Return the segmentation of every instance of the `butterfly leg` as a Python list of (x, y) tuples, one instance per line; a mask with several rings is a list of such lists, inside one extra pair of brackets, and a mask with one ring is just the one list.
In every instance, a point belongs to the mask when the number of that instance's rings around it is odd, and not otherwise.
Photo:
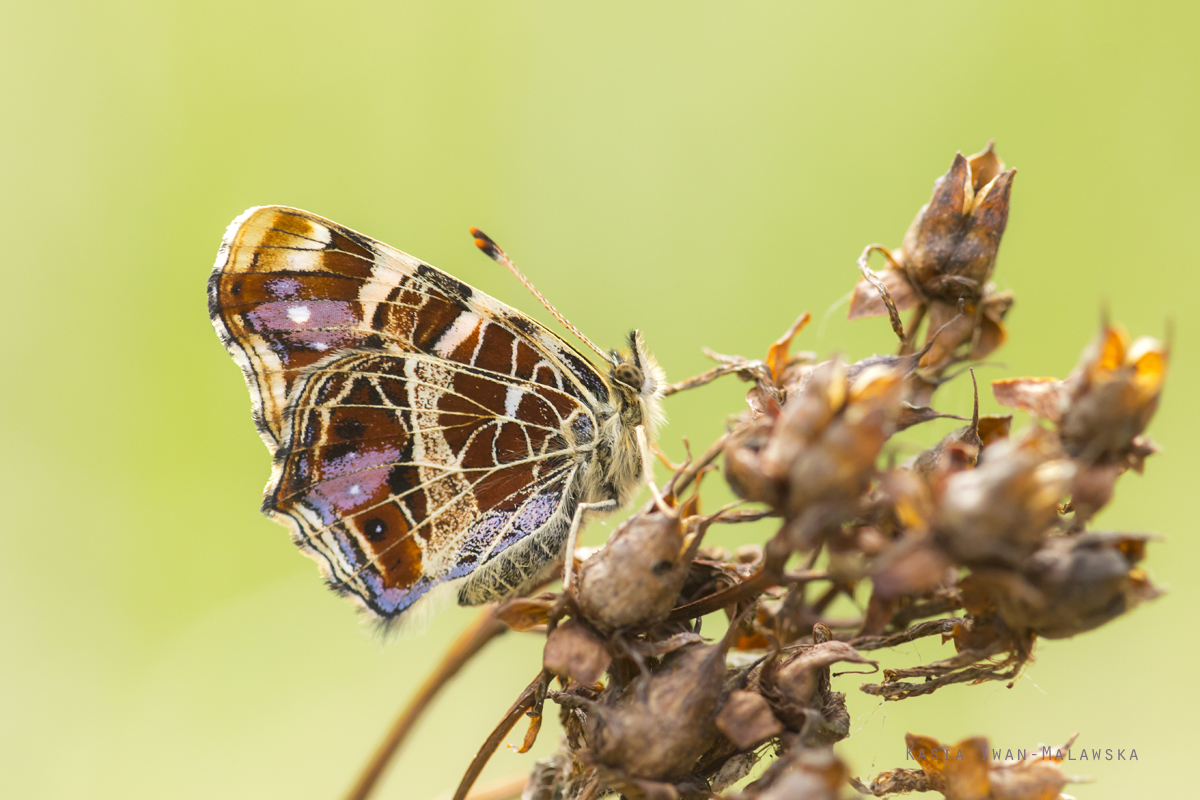
[(617, 500), (608, 500), (597, 503), (580, 503), (577, 507), (568, 532), (567, 541), (564, 553), (564, 566), (563, 589), (564, 596), (568, 596), (573, 589), (574, 555), (576, 547), (578, 532), (581, 526), (584, 512), (588, 510), (603, 510), (607, 511), (616, 510)]

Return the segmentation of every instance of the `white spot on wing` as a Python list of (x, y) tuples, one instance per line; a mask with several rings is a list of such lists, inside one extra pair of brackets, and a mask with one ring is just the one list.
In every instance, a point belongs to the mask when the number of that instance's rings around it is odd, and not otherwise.
[(515, 386), (509, 385), (506, 390), (505, 407), (505, 415), (510, 418), (516, 418), (519, 405), (524, 394), (523, 390)]
[(287, 312), (287, 316), (294, 322), (298, 324), (303, 324), (307, 322), (311, 315), (310, 309), (305, 305), (291, 306)]

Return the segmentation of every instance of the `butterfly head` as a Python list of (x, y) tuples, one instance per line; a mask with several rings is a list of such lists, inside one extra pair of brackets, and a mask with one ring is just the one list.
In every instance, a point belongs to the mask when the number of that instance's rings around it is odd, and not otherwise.
[(647, 349), (640, 331), (635, 330), (630, 333), (628, 339), (628, 349), (624, 351), (611, 351), (610, 358), (609, 382), (614, 389), (619, 412), (624, 416), (637, 416), (646, 423), (650, 433), (656, 431), (662, 420), (660, 404), (666, 381), (664, 372)]

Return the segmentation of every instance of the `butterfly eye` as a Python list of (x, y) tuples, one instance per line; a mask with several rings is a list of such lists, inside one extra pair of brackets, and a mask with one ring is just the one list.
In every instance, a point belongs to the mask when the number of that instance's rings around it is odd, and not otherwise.
[(617, 381), (630, 387), (640, 390), (643, 383), (643, 376), (641, 370), (636, 366), (630, 363), (622, 363), (615, 368), (614, 375)]

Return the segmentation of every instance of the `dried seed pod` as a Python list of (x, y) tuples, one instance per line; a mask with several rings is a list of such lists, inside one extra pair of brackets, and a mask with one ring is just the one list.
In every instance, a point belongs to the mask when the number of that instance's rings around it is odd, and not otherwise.
[[(1007, 220), (1012, 181), (1016, 170), (1006, 170), (990, 144), (984, 151), (968, 158), (957, 154), (949, 171), (935, 182), (931, 201), (921, 208), (907, 232), (902, 246), (893, 253), (875, 245), (866, 250), (859, 264), (866, 271), (866, 256), (874, 249), (881, 249), (889, 259), (889, 268), (878, 275), (867, 274), (857, 283), (850, 302), (849, 318), (891, 314), (898, 333), (899, 318), (892, 312), (919, 306), (918, 317), (928, 312), (927, 351), (921, 360), (921, 367), (935, 374), (961, 358), (955, 354), (965, 345), (970, 345), (962, 357), (980, 359), (993, 351), (1007, 338), (1002, 321), (1014, 301), (1010, 293), (998, 293), (989, 281)], [(889, 309), (878, 286), (884, 286), (894, 306)]]
[[(759, 679), (762, 692), (778, 717), (789, 729), (801, 732), (807, 742), (827, 744), (844, 737), (847, 731), (842, 723), (848, 723), (848, 716), (842, 719), (845, 714), (844, 694), (830, 691), (830, 666), (840, 661), (877, 666), (877, 662), (865, 658), (852, 646), (844, 642), (831, 640), (818, 642), (800, 651), (779, 664), (769, 661), (763, 666)], [(819, 624), (813, 635), (822, 638), (829, 636), (828, 628)]]
[[(771, 439), (761, 454), (763, 469), (768, 476), (786, 476), (788, 483), (784, 512), (794, 518), (807, 511), (828, 523), (852, 517), (875, 472), (875, 462), (885, 441), (893, 432), (900, 413), (904, 374), (898, 369), (880, 364), (858, 371), (852, 380), (839, 358), (817, 367), (799, 392), (788, 401)], [(812, 532), (800, 530), (802, 539)]]
[(766, 700), (755, 691), (737, 690), (730, 694), (716, 718), (716, 725), (739, 750), (748, 750), (763, 742), (784, 732), (784, 726), (775, 716)]
[(1069, 399), (1061, 421), (1060, 430), (1064, 446), (1069, 454), (1088, 464), (1121, 458), (1126, 455), (1134, 441), (1143, 431), (1157, 408), (1168, 366), (1168, 353), (1165, 347), (1151, 337), (1142, 337), (1130, 344), (1124, 328), (1106, 324), (1100, 335), (1085, 353), (1079, 367), (1064, 383)]
[(642, 688), (638, 679), (629, 684), (612, 705), (596, 705), (588, 715), (587, 738), (592, 751), (599, 762), (634, 777), (657, 781), (681, 781), (690, 774), (698, 759), (719, 737), (714, 720), (726, 673), (724, 646), (717, 644), (709, 646), (693, 645), (680, 649), (666, 657), (659, 668), (646, 679), (647, 685)]
[(1016, 170), (1006, 170), (990, 143), (985, 150), (968, 158), (957, 154), (948, 172), (936, 181), (930, 202), (919, 211), (907, 233), (896, 259), (903, 265), (910, 281), (924, 297), (954, 302), (961, 298), (978, 301), (982, 296), (984, 287), (991, 275), (1007, 220), (1011, 187)]
[(604, 641), (584, 623), (575, 619), (570, 619), (558, 625), (549, 636), (543, 654), (543, 665), (549, 671), (565, 679), (572, 679), (582, 684), (595, 684), (611, 664), (612, 658)]
[(761, 457), (763, 448), (768, 444), (775, 421), (765, 418), (760, 418), (738, 426), (729, 436), (724, 446), (724, 471), (726, 480), (735, 494), (743, 499), (764, 503), (774, 508), (780, 507), (786, 483), (776, 475), (769, 475), (764, 469)]
[(1105, 322), (1099, 335), (1083, 353), (1080, 363), (1066, 380), (1060, 381), (1050, 378), (1022, 378), (993, 381), (993, 391), (998, 402), (1057, 424), (1065, 451), (1086, 465), (1125, 460), (1134, 455), (1131, 466), (1139, 466), (1139, 438), (1157, 407), (1165, 381), (1169, 360), (1169, 349), (1150, 337), (1143, 337), (1131, 343), (1123, 327)]
[(1143, 557), (1147, 535), (1090, 532), (1081, 535), (1054, 537), (1023, 563), (1019, 573), (997, 570), (978, 571), (962, 580), (961, 589), (965, 607), (973, 613), (995, 612), (1014, 631), (1029, 631), (1046, 638), (1066, 638), (1095, 628), (1161, 594), (1143, 570), (1136, 566)]
[[(742, 795), (743, 800), (838, 800), (848, 781), (848, 770), (829, 748), (815, 748), (793, 747), (784, 756), (783, 768), (769, 778), (751, 785)], [(758, 783), (767, 783), (760, 790)]]
[(1066, 493), (1075, 471), (1069, 460), (1053, 457), (1053, 452), (1035, 432), (1020, 442), (1002, 440), (987, 449), (977, 469), (956, 473), (947, 480), (936, 529), (938, 540), (961, 564), (1003, 564), (1014, 566), (1038, 548), (1057, 519), (1058, 505)]
[(684, 527), (681, 515), (666, 514), (655, 508), (633, 515), (619, 526), (605, 546), (590, 556), (580, 567), (576, 585), (578, 606), (589, 621), (605, 629), (613, 630), (647, 625), (665, 619), (673, 607), (687, 574), (687, 561), (684, 542)]

